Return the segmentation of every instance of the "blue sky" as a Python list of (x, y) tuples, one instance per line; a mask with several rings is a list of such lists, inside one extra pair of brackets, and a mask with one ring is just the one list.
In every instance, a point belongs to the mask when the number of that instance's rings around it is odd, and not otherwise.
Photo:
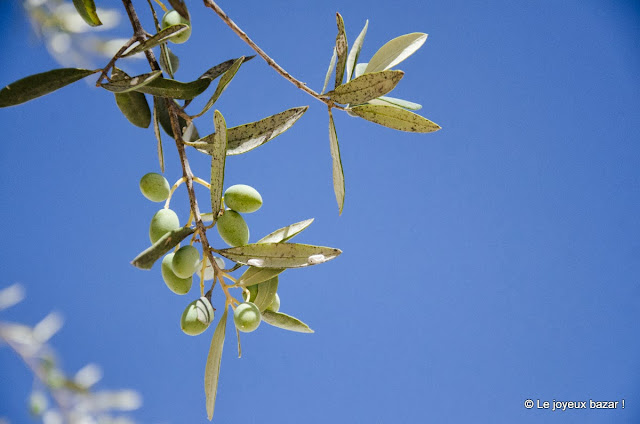
[[(640, 315), (640, 149), (638, 145), (640, 121), (640, 8), (632, 1), (447, 1), (255, 2), (220, 4), (283, 67), (317, 91), (321, 88), (335, 38), (335, 11), (344, 15), (349, 42), (354, 40), (367, 18), (371, 21), (361, 56), (366, 61), (388, 39), (417, 30), (430, 35), (422, 49), (399, 66), (407, 73), (392, 95), (424, 104), (421, 114), (443, 126), (443, 131), (425, 135), (400, 133), (339, 113), (335, 115), (347, 186), (345, 211), (339, 218), (332, 190), (326, 108), (277, 75), (259, 58), (244, 65), (217, 105), (230, 126), (252, 121), (294, 106), (312, 106), (290, 131), (261, 148), (228, 161), (225, 182), (251, 184), (263, 194), (264, 208), (247, 217), (253, 240), (287, 224), (315, 216), (316, 220), (296, 241), (338, 247), (345, 253), (323, 266), (285, 272), (280, 283), (282, 310), (305, 320), (317, 333), (305, 336), (265, 326), (243, 337), (243, 359), (237, 359), (234, 336), (227, 339), (214, 422), (323, 423), (487, 422), (494, 423), (631, 423), (640, 421), (640, 347), (636, 324)], [(202, 379), (212, 330), (199, 337), (184, 336), (178, 325), (182, 310), (198, 293), (178, 297), (165, 288), (157, 268), (145, 273), (128, 263), (148, 242), (148, 221), (159, 207), (140, 196), (137, 180), (145, 173), (158, 170), (153, 132), (133, 127), (120, 115), (111, 93), (80, 83), (30, 103), (0, 111), (4, 142), (0, 144), (0, 185), (2, 192), (2, 286), (21, 281), (29, 291), (26, 303), (3, 313), (2, 318), (34, 324), (52, 309), (63, 313), (67, 324), (54, 341), (70, 373), (92, 360), (105, 368), (101, 388), (132, 387), (144, 395), (144, 407), (131, 415), (145, 423), (206, 422)], [(211, 11), (192, 1), (193, 33), (190, 41), (173, 49), (183, 60), (177, 78), (189, 81), (220, 61), (252, 53)], [(26, 75), (59, 67), (33, 35), (18, 5), (1, 2), (2, 86)], [(0, 414), (23, 423), (31, 383), (27, 371), (9, 351), (0, 348)], [(552, 411), (523, 408), (525, 399), (573, 401), (625, 399), (625, 409)], [(173, 182), (181, 175), (174, 147), (165, 136), (167, 178)], [(195, 174), (208, 179), (208, 158), (188, 151)], [(183, 221), (187, 216), (187, 197), (181, 190), (173, 202)], [(199, 127), (204, 135), (213, 130), (209, 114)], [(124, 69), (143, 72), (141, 63), (129, 63)], [(129, 36), (125, 25), (112, 34)], [(207, 191), (198, 189), (206, 205)]]

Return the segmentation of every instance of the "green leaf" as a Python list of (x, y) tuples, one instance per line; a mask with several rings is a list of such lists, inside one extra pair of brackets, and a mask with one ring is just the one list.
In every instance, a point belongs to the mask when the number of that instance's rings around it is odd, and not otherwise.
[[(255, 122), (250, 123), (230, 128), (227, 131), (227, 155), (236, 155), (245, 153), (265, 143), (286, 131), (306, 112), (309, 106), (303, 106), (290, 109)], [(205, 153), (210, 154), (211, 146), (215, 133), (202, 138), (194, 143), (187, 144), (194, 147)]]
[[(218, 77), (226, 72), (231, 68), (238, 59), (230, 59), (217, 65), (211, 68), (204, 73), (198, 78), (205, 79), (214, 80)], [(244, 57), (243, 63), (247, 62), (255, 57), (255, 55), (251, 55), (253, 56), (248, 56)]]
[(179, 59), (169, 48), (166, 43), (160, 44), (160, 52), (159, 63), (162, 69), (173, 79), (179, 65)]
[(157, 149), (160, 168), (163, 173), (165, 168), (164, 159), (163, 148), (161, 136), (159, 127), (158, 114), (158, 107), (157, 100), (158, 98), (154, 97), (153, 123), (154, 134), (157, 140)]
[[(170, 137), (174, 138), (171, 122), (166, 101), (166, 99), (159, 97), (154, 97), (157, 105), (158, 111), (158, 118), (159, 122), (163, 129)], [(191, 141), (199, 139), (199, 135), (196, 128), (194, 128), (193, 132), (189, 138), (183, 137), (184, 141)], [(184, 118), (179, 115), (178, 118), (179, 127), (184, 131), (188, 124)], [(183, 134), (186, 135), (186, 132)]]
[(121, 57), (128, 57), (145, 51), (155, 47), (167, 41), (174, 36), (187, 31), (189, 26), (185, 24), (174, 24), (160, 31), (156, 34), (124, 53)]
[(211, 178), (210, 183), (211, 205), (213, 214), (213, 222), (217, 221), (217, 215), (215, 212), (220, 210), (222, 205), (222, 199), (224, 180), (224, 174), (226, 158), (227, 142), (227, 133), (226, 124), (224, 118), (217, 109), (214, 113), (214, 126), (216, 130), (211, 152)]
[(377, 105), (389, 106), (393, 106), (402, 108), (410, 110), (418, 110), (422, 108), (422, 105), (416, 103), (401, 99), (390, 97), (385, 96), (381, 96), (381, 97), (368, 101), (368, 104)]
[(334, 122), (331, 110), (329, 108), (329, 128), (330, 150), (332, 161), (332, 171), (334, 191), (339, 209), (339, 214), (341, 214), (343, 210), (345, 195), (345, 183), (343, 169), (342, 165), (338, 140)]
[(262, 320), (267, 323), (273, 326), (291, 331), (303, 333), (314, 333), (314, 331), (306, 324), (296, 318), (280, 312), (276, 312), (265, 310), (262, 314)]
[(263, 268), (298, 268), (323, 263), (335, 258), (342, 253), (339, 249), (327, 247), (290, 243), (256, 243), (236, 247), (218, 250), (213, 249), (219, 254), (235, 262), (247, 265)]
[(436, 131), (442, 128), (440, 126), (425, 118), (412, 112), (393, 106), (367, 105), (354, 107), (349, 109), (349, 113), (380, 125), (402, 131), (410, 132), (425, 133)]
[(257, 294), (255, 299), (253, 302), (259, 309), (261, 312), (267, 309), (273, 302), (275, 298), (277, 292), (278, 286), (278, 275), (272, 278), (259, 284)]
[(427, 34), (421, 33), (411, 33), (393, 39), (388, 42), (377, 51), (369, 62), (364, 73), (369, 73), (381, 71), (392, 68), (406, 59), (421, 47), (427, 39)]
[(206, 90), (211, 83), (211, 79), (205, 78), (200, 78), (194, 81), (186, 83), (171, 79), (157, 78), (144, 86), (136, 90), (138, 91), (156, 96), (178, 99), (192, 99), (196, 97)]
[(103, 25), (97, 14), (95, 4), (93, 0), (73, 0), (73, 3), (78, 13), (88, 25), (93, 26), (93, 27)]
[(257, 241), (256, 243), (274, 243), (285, 242), (289, 240), (301, 232), (308, 227), (315, 220), (311, 218), (279, 229), (271, 233)]
[(247, 287), (264, 282), (282, 273), (286, 269), (282, 268), (259, 268), (250, 266), (237, 280), (237, 284), (242, 286)]
[(139, 92), (139, 89), (150, 83), (162, 75), (162, 71), (158, 70), (153, 72), (132, 77), (128, 75), (123, 71), (114, 67), (111, 80), (110, 82), (101, 84), (101, 86), (109, 91), (116, 93)]
[(183, 227), (171, 231), (162, 236), (158, 241), (135, 257), (131, 263), (138, 268), (147, 270), (151, 269), (155, 261), (181, 242), (185, 238), (194, 233), (194, 228), (188, 227)]
[(213, 335), (207, 359), (205, 370), (205, 385), (206, 407), (209, 421), (213, 417), (218, 384), (226, 329), (227, 315), (228, 310), (225, 305), (225, 310), (217, 325)]
[(172, 7), (174, 9), (184, 18), (188, 20), (190, 20), (189, 12), (188, 11), (186, 5), (183, 0), (168, 0)]
[(91, 70), (72, 68), (61, 68), (29, 76), (14, 82), (4, 87), (0, 92), (0, 107), (14, 106), (45, 95), (57, 90), (63, 87), (97, 72), (97, 70)]
[(345, 84), (338, 87), (333, 91), (325, 94), (338, 103), (349, 104), (361, 104), (390, 92), (397, 85), (404, 75), (404, 71), (394, 70), (380, 71), (382, 72), (368, 73), (360, 76)]
[(215, 103), (219, 98), (236, 74), (240, 67), (244, 62), (244, 55), (236, 60), (228, 70), (223, 74), (213, 95), (206, 104), (201, 112), (194, 116), (194, 118), (201, 116), (209, 110)]
[(137, 92), (132, 92), (128, 93), (115, 93), (116, 104), (125, 117), (134, 125), (141, 128), (148, 128), (151, 122), (151, 110), (144, 94)]
[(337, 58), (337, 52), (335, 47), (334, 47), (329, 67), (326, 74), (324, 84), (320, 94), (324, 93), (328, 85), (331, 76), (335, 67)]
[(335, 87), (341, 86), (344, 76), (345, 68), (347, 57), (348, 44), (345, 29), (344, 22), (342, 16), (338, 13), (336, 13), (337, 24), (338, 28), (338, 33), (336, 39), (335, 47), (337, 55), (337, 61), (335, 79)]
[(365, 25), (360, 33), (356, 39), (349, 53), (346, 64), (346, 81), (349, 82), (353, 77), (353, 72), (359, 56), (364, 40), (368, 27), (368, 21), (367, 19)]

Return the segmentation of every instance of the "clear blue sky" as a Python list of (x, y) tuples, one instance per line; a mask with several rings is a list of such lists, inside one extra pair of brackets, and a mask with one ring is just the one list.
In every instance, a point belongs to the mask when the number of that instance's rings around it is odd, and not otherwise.
[[(542, 423), (637, 423), (640, 419), (640, 341), (636, 325), (640, 316), (640, 9), (635, 1), (397, 1), (305, 2), (245, 0), (220, 4), (279, 64), (318, 91), (322, 84), (335, 37), (335, 11), (344, 14), (349, 41), (353, 41), (367, 18), (371, 21), (361, 57), (367, 60), (386, 40), (415, 30), (430, 33), (423, 48), (400, 66), (407, 74), (393, 94), (425, 105), (420, 112), (444, 128), (428, 136), (395, 132), (340, 113), (335, 117), (348, 187), (344, 214), (338, 218), (332, 187), (326, 109), (274, 73), (259, 58), (243, 66), (218, 105), (230, 126), (252, 121), (294, 106), (310, 104), (309, 112), (289, 132), (261, 148), (228, 161), (226, 182), (251, 184), (263, 194), (264, 208), (248, 217), (254, 240), (278, 227), (313, 216), (317, 220), (297, 241), (340, 247), (344, 255), (326, 265), (284, 273), (279, 287), (283, 310), (301, 318), (317, 331), (312, 336), (290, 333), (265, 326), (243, 337), (243, 359), (237, 359), (234, 336), (226, 340), (215, 423)], [(145, 173), (158, 170), (153, 133), (132, 127), (119, 113), (112, 95), (82, 82), (27, 104), (1, 111), (0, 173), (2, 232), (2, 286), (21, 281), (28, 288), (28, 301), (1, 316), (33, 324), (54, 308), (68, 319), (54, 341), (70, 372), (93, 360), (106, 371), (101, 388), (131, 387), (143, 393), (144, 407), (131, 415), (145, 423), (206, 422), (202, 377), (212, 330), (199, 337), (186, 337), (177, 326), (183, 307), (198, 294), (176, 297), (163, 285), (158, 268), (146, 273), (128, 263), (148, 242), (148, 221), (158, 207), (139, 195), (138, 180)], [(218, 62), (252, 52), (210, 11), (194, 0), (192, 41), (174, 48), (183, 61), (177, 77), (188, 81)], [(0, 3), (1, 85), (58, 66), (34, 37), (16, 2)], [(31, 384), (25, 368), (9, 351), (0, 348), (0, 414), (25, 423), (25, 403)], [(524, 400), (625, 400), (625, 409), (553, 412), (524, 409)], [(175, 149), (166, 138), (167, 178), (174, 182), (180, 175)], [(210, 168), (205, 157), (189, 151), (195, 172), (206, 179)], [(182, 191), (174, 201), (183, 220), (187, 217), (186, 196)], [(201, 133), (212, 132), (211, 118), (204, 118)], [(129, 35), (125, 25), (113, 34)]]

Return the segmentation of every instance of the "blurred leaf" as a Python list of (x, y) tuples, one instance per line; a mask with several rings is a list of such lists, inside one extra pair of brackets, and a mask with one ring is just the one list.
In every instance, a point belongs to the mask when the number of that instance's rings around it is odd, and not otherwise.
[(131, 263), (138, 268), (147, 270), (151, 269), (156, 260), (157, 260), (188, 236), (194, 233), (194, 228), (185, 226), (169, 232), (162, 236), (158, 241), (135, 257)]
[(225, 310), (216, 327), (211, 343), (207, 359), (205, 371), (205, 384), (206, 406), (209, 421), (213, 417), (218, 384), (222, 354), (225, 336), (228, 309), (225, 304)]
[(162, 98), (153, 97), (154, 101), (153, 118), (153, 124), (154, 134), (157, 140), (157, 150), (160, 168), (162, 173), (164, 173), (165, 167), (162, 141), (159, 127), (158, 112), (158, 99)]
[(354, 107), (349, 109), (350, 114), (357, 116), (380, 125), (402, 131), (410, 132), (425, 133), (436, 131), (442, 128), (429, 120), (412, 112), (392, 106), (365, 105)]
[(185, 32), (188, 30), (189, 26), (185, 24), (174, 24), (160, 31), (156, 34), (124, 53), (121, 57), (128, 57), (145, 51), (155, 47), (167, 41), (174, 36)]
[(364, 72), (368, 64), (369, 63), (358, 63), (355, 67), (354, 71), (353, 78), (356, 78), (362, 75)]
[(339, 249), (327, 247), (290, 243), (258, 243), (218, 250), (213, 249), (219, 254), (235, 262), (243, 264), (263, 268), (299, 268), (326, 262), (336, 257), (342, 253)]
[(19, 303), (25, 298), (25, 290), (21, 284), (15, 283), (10, 286), (0, 290), (0, 310), (6, 309)]
[(33, 327), (33, 337), (40, 343), (44, 344), (52, 337), (62, 328), (63, 324), (63, 320), (61, 315), (54, 312), (50, 313), (37, 324)]
[(326, 74), (324, 84), (320, 94), (324, 93), (327, 87), (335, 66), (336, 66), (337, 54), (336, 48), (334, 47), (329, 67)]
[(314, 331), (308, 327), (309, 326), (296, 318), (280, 312), (274, 312), (269, 310), (265, 310), (262, 314), (262, 320), (267, 323), (273, 326), (291, 331), (305, 333), (314, 333)]
[[(222, 204), (222, 199), (227, 146), (227, 133), (226, 124), (224, 118), (217, 109), (214, 113), (214, 126), (216, 131), (213, 142), (211, 153), (211, 173), (210, 188), (212, 212), (220, 211)], [(214, 213), (213, 218), (214, 224), (217, 219), (217, 213)]]
[(169, 48), (166, 43), (160, 44), (160, 52), (159, 63), (162, 69), (172, 78), (173, 78), (179, 66), (179, 59)]
[(381, 71), (389, 69), (402, 62), (416, 51), (423, 45), (427, 38), (427, 34), (421, 33), (411, 33), (393, 39), (388, 42), (377, 51), (369, 62), (364, 72), (369, 73)]
[(0, 107), (5, 107), (17, 105), (45, 95), (99, 71), (73, 68), (61, 68), (29, 76), (14, 82), (4, 87), (0, 92)]
[(254, 285), (259, 284), (272, 278), (282, 273), (286, 269), (282, 268), (258, 268), (250, 266), (237, 280), (237, 284), (242, 286), (247, 287)]
[(188, 11), (186, 5), (183, 0), (168, 0), (172, 7), (174, 9), (184, 18), (188, 20), (190, 20), (189, 12)]
[(153, 72), (132, 77), (117, 68), (114, 68), (111, 81), (106, 83), (102, 83), (101, 86), (109, 91), (116, 93), (137, 92), (141, 88), (162, 76), (162, 71), (158, 70)]
[(345, 183), (343, 169), (342, 165), (338, 140), (331, 109), (329, 109), (329, 128), (330, 150), (332, 161), (332, 171), (334, 192), (339, 209), (339, 214), (341, 214), (343, 210), (345, 195)]
[(416, 103), (401, 99), (390, 97), (385, 96), (381, 96), (381, 97), (368, 101), (368, 104), (375, 105), (392, 106), (399, 107), (410, 110), (418, 110), (422, 108), (422, 105)]
[(356, 39), (349, 53), (346, 64), (346, 82), (349, 82), (353, 78), (353, 72), (359, 56), (364, 40), (368, 27), (368, 21), (367, 19), (365, 25), (360, 33)]
[(194, 116), (195, 117), (201, 116), (209, 110), (215, 103), (219, 98), (233, 78), (237, 72), (244, 61), (244, 55), (236, 60), (228, 70), (223, 74), (213, 95), (206, 104), (201, 112)]
[(311, 218), (279, 229), (273, 232), (262, 238), (255, 243), (272, 243), (285, 242), (289, 240), (301, 232), (309, 226), (315, 219)]
[(338, 28), (338, 33), (336, 39), (335, 47), (337, 55), (337, 61), (335, 77), (335, 88), (341, 85), (343, 81), (347, 56), (348, 44), (345, 29), (344, 22), (342, 16), (338, 13), (336, 13), (337, 24)]
[(138, 91), (156, 96), (178, 99), (193, 99), (205, 91), (211, 83), (211, 79), (205, 78), (201, 78), (191, 82), (186, 83), (171, 79), (157, 78), (144, 86), (136, 90)]
[(97, 14), (95, 4), (93, 0), (73, 0), (73, 3), (78, 13), (83, 19), (87, 24), (93, 27), (103, 25)]
[(258, 308), (262, 312), (273, 303), (277, 292), (278, 286), (278, 275), (272, 278), (259, 284), (258, 285), (258, 291), (255, 299), (253, 302)]
[(397, 85), (404, 75), (404, 71), (392, 70), (378, 72), (365, 74), (354, 79), (347, 83), (336, 88), (334, 91), (325, 94), (338, 103), (347, 104), (361, 104), (390, 92)]

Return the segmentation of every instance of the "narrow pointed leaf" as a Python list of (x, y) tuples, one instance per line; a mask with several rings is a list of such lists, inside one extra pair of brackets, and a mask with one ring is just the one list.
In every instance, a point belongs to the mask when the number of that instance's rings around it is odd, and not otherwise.
[[(211, 68), (201, 75), (198, 79), (205, 79), (214, 80), (218, 77), (226, 72), (231, 68), (238, 59), (230, 59), (215, 66)], [(244, 57), (243, 63), (247, 62), (255, 57), (255, 55), (251, 55), (253, 56), (248, 56)]]
[(185, 24), (175, 24), (166, 28), (139, 44), (135, 46), (121, 56), (124, 57), (128, 57), (145, 51), (155, 47), (167, 41), (174, 36), (187, 31), (189, 26)]
[(179, 59), (169, 48), (165, 42), (160, 45), (160, 54), (159, 63), (162, 69), (173, 79), (179, 65)]
[(365, 25), (360, 33), (356, 39), (349, 53), (346, 64), (346, 82), (349, 82), (353, 78), (353, 72), (359, 56), (364, 40), (368, 27), (368, 21), (367, 19)]
[(354, 107), (349, 110), (350, 114), (357, 116), (380, 125), (402, 131), (410, 132), (425, 133), (436, 131), (442, 128), (433, 122), (421, 116), (406, 110), (392, 106), (368, 105)]
[(225, 337), (227, 317), (228, 309), (225, 306), (225, 310), (217, 325), (213, 335), (207, 359), (205, 370), (205, 377), (204, 381), (205, 389), (207, 416), (210, 421), (213, 417), (221, 364), (222, 355)]
[[(163, 129), (170, 137), (175, 138), (174, 136), (170, 118), (166, 101), (168, 101), (161, 97), (154, 97), (157, 105), (158, 111), (158, 118), (159, 122)], [(199, 139), (199, 135), (196, 128), (194, 127), (193, 131), (188, 139), (186, 136), (186, 132), (183, 136), (183, 141), (191, 141)], [(184, 131), (188, 125), (186, 121), (182, 116), (178, 116), (179, 127)]]
[(368, 65), (368, 63), (358, 63), (355, 67), (353, 77), (354, 79), (362, 75), (363, 75), (365, 70)]
[(115, 93), (116, 104), (125, 117), (134, 125), (141, 128), (148, 128), (151, 122), (151, 110), (144, 94), (137, 92), (132, 92), (128, 93)]
[(158, 119), (158, 110), (157, 99), (159, 98), (154, 97), (153, 122), (154, 134), (157, 140), (157, 149), (160, 168), (163, 173), (165, 168), (164, 159), (163, 148)]
[(277, 292), (278, 286), (278, 275), (272, 278), (259, 284), (258, 288), (258, 292), (254, 301), (253, 302), (259, 309), (261, 312), (267, 309), (273, 302), (275, 298)]
[(135, 257), (131, 263), (138, 268), (147, 270), (151, 269), (154, 263), (161, 257), (188, 236), (194, 233), (194, 228), (188, 227), (183, 227), (172, 231), (171, 231), (162, 236), (158, 241)]
[(93, 26), (93, 27), (102, 25), (102, 23), (98, 17), (95, 4), (93, 0), (73, 0), (73, 3), (78, 13), (88, 25)]
[(213, 95), (206, 104), (201, 112), (194, 116), (195, 117), (201, 116), (205, 113), (212, 107), (222, 94), (228, 85), (234, 77), (244, 61), (244, 55), (236, 60), (228, 70), (223, 74), (218, 83), (218, 85)]
[(329, 110), (329, 129), (330, 151), (332, 159), (332, 172), (334, 192), (339, 209), (339, 214), (341, 214), (343, 210), (345, 195), (345, 183), (338, 140), (334, 122), (331, 110)]
[(188, 20), (190, 20), (189, 12), (188, 11), (186, 5), (183, 0), (168, 0), (172, 7), (174, 9), (183, 17)]
[(381, 71), (392, 68), (406, 59), (421, 47), (427, 39), (427, 34), (423, 33), (411, 33), (393, 39), (388, 42), (377, 51), (369, 62), (364, 72), (368, 73)]
[(315, 219), (311, 218), (279, 229), (271, 233), (257, 241), (256, 243), (272, 243), (285, 242), (289, 240), (301, 232), (309, 226)]
[(136, 90), (138, 91), (156, 96), (178, 99), (192, 99), (196, 97), (206, 90), (212, 81), (207, 78), (201, 78), (191, 82), (186, 83), (171, 79), (161, 78), (156, 78), (149, 83)]
[(385, 96), (381, 96), (381, 97), (368, 101), (368, 104), (374, 105), (393, 106), (402, 108), (410, 110), (418, 110), (422, 108), (422, 105), (416, 103), (401, 99), (390, 97)]
[(276, 312), (265, 310), (262, 314), (262, 320), (267, 323), (273, 326), (287, 330), (296, 332), (305, 333), (314, 333), (314, 331), (306, 324), (296, 318), (280, 312)]
[(298, 268), (323, 263), (335, 258), (343, 252), (336, 248), (290, 243), (257, 243), (242, 246), (224, 249), (215, 251), (221, 255), (235, 262), (245, 265), (268, 268)]
[(282, 268), (259, 268), (250, 266), (237, 280), (237, 284), (242, 286), (247, 287), (264, 282), (282, 273), (286, 269)]
[(344, 77), (345, 67), (347, 59), (348, 49), (348, 44), (345, 29), (344, 22), (342, 17), (338, 12), (336, 15), (338, 29), (338, 33), (336, 39), (335, 47), (337, 55), (337, 60), (335, 78), (335, 87), (341, 85)]
[(324, 83), (323, 87), (321, 91), (321, 94), (325, 93), (325, 91), (328, 85), (330, 78), (333, 73), (334, 69), (336, 65), (337, 57), (337, 52), (335, 47), (334, 47), (329, 67), (326, 74)]
[(332, 99), (338, 103), (349, 104), (361, 104), (390, 92), (397, 85), (404, 75), (404, 71), (394, 70), (380, 71), (382, 72), (368, 73), (358, 77), (347, 83), (338, 87), (333, 91), (326, 94)]
[(159, 70), (149, 73), (131, 77), (122, 71), (115, 68), (112, 75), (112, 79), (110, 82), (101, 84), (101, 86), (109, 91), (116, 93), (123, 93), (135, 91), (139, 92), (141, 88), (150, 83), (156, 79), (160, 78), (162, 71)]
[(6, 86), (0, 92), (0, 108), (17, 105), (45, 95), (97, 72), (99, 71), (73, 68), (61, 68), (25, 77)]
[(210, 184), (211, 204), (213, 215), (213, 222), (217, 221), (217, 211), (221, 210), (224, 179), (224, 174), (226, 157), (227, 143), (227, 133), (226, 124), (224, 118), (217, 109), (214, 113), (214, 126), (216, 131), (213, 143), (211, 154), (212, 159), (211, 164), (211, 177)]

